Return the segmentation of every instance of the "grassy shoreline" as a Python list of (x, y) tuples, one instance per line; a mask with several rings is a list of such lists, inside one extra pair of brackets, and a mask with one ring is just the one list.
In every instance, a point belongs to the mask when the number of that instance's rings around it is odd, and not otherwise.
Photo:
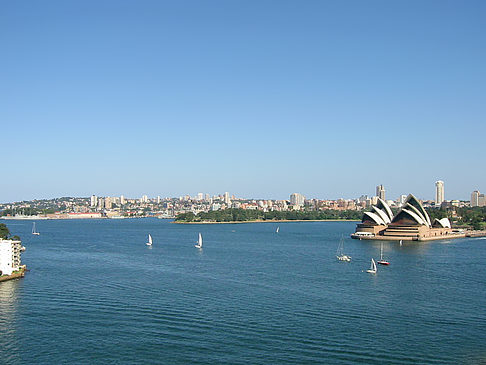
[(170, 222), (177, 224), (232, 224), (255, 223), (277, 223), (284, 222), (282, 223), (289, 222), (359, 222), (360, 220), (336, 219), (321, 219), (319, 220), (259, 220), (237, 221), (227, 221), (221, 222), (209, 221), (187, 222), (176, 221)]

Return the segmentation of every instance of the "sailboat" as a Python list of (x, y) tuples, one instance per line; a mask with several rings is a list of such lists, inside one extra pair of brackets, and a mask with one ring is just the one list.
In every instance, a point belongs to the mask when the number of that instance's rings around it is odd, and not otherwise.
[(279, 233), (279, 227), (277, 227), (276, 232), (277, 233)]
[(197, 248), (202, 249), (203, 241), (203, 239), (201, 233), (199, 233), (197, 244), (194, 246)]
[(370, 269), (366, 270), (367, 274), (368, 273), (376, 274), (377, 272), (377, 267), (375, 262), (373, 258), (371, 260), (371, 265)]
[(339, 245), (338, 246), (338, 247), (336, 255), (337, 259), (340, 261), (350, 262), (351, 260), (351, 256), (344, 254), (344, 239), (342, 235), (341, 238)]
[(33, 235), (40, 235), (40, 233), (36, 231), (35, 221), (34, 223), (33, 221), (32, 234)]
[(152, 237), (149, 233), (148, 238), (148, 242), (146, 242), (147, 247), (148, 246), (152, 246)]
[(401, 245), (399, 246), (402, 246), (403, 240), (400, 240), (399, 244)]
[(380, 256), (380, 260), (377, 261), (378, 264), (385, 265), (389, 265), (390, 263), (388, 261), (384, 260), (383, 255), (383, 243), (381, 243)]

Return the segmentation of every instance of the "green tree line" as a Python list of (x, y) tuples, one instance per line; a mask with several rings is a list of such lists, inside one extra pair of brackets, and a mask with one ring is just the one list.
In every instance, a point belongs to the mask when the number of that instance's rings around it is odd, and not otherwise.
[(196, 215), (192, 212), (179, 214), (175, 220), (178, 222), (233, 222), (231, 221), (241, 222), (259, 220), (277, 221), (278, 220), (331, 220), (335, 219), (352, 220), (360, 220), (362, 213), (357, 211), (348, 210), (342, 211), (333, 210), (317, 211), (275, 211), (265, 212), (257, 210), (235, 209), (220, 210), (207, 212), (201, 212)]

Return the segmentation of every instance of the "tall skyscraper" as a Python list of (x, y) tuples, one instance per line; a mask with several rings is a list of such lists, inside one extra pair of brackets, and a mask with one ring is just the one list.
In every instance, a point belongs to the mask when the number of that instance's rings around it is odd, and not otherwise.
[(384, 200), (385, 200), (385, 190), (383, 185), (380, 185), (376, 187), (376, 196), (381, 199)]
[(440, 180), (438, 181), (436, 181), (435, 186), (436, 186), (435, 203), (436, 205), (440, 205), (445, 200), (444, 197), (444, 182)]
[(95, 207), (97, 206), (97, 202), (98, 200), (96, 196), (94, 195), (92, 195), (90, 199), (90, 205), (91, 207)]
[(479, 207), (483, 207), (486, 206), (486, 199), (485, 194), (479, 194), (478, 201), (478, 205)]
[(123, 195), (121, 195), (120, 198), (120, 204), (123, 205), (126, 203), (125, 199)]
[(475, 207), (479, 206), (479, 198), (480, 192), (476, 190), (471, 193), (471, 198), (470, 203), (471, 207)]
[(224, 200), (225, 204), (229, 206), (231, 204), (230, 195), (229, 197), (229, 192), (225, 192), (224, 195)]

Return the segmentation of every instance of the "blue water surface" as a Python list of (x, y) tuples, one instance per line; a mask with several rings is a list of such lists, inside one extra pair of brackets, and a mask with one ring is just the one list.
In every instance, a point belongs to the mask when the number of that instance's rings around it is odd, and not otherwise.
[[(352, 240), (348, 237), (356, 225), (352, 222), (314, 222), (181, 225), (158, 219), (127, 219), (123, 220), (61, 220), (37, 221), (38, 236), (31, 236), (32, 221), (6, 221), (12, 233), (20, 235), (27, 249), (22, 258), (31, 271), (22, 279), (0, 283), (0, 363), (11, 364), (95, 364), (345, 364), (368, 363), (407, 364), (478, 364), (486, 362), (486, 239), (471, 239), (410, 243), (384, 242), (384, 254), (392, 265), (379, 268), (376, 275), (366, 273), (371, 258), (379, 258), (380, 242)], [(336, 249), (343, 234), (345, 238), (345, 252), (353, 257), (350, 263), (336, 261)], [(199, 250), (194, 247), (199, 231), (204, 236), (204, 248)], [(145, 245), (149, 232), (153, 238), (153, 248)]]

